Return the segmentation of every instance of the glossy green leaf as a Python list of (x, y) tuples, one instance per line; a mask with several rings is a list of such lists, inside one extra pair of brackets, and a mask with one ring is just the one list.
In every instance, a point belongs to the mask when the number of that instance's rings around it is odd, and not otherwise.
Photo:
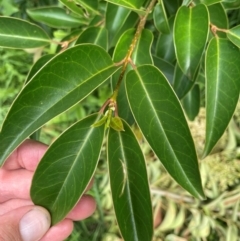
[(118, 132), (110, 128), (108, 137), (107, 146), (110, 181), (112, 195), (115, 212), (117, 220), (122, 236), (125, 241), (131, 241), (135, 240), (140, 241), (151, 241), (153, 233), (153, 222), (151, 202), (148, 180), (145, 161), (137, 140), (128, 124), (123, 120), (124, 130), (126, 131)]
[[(132, 59), (133, 63), (137, 66), (139, 66), (143, 64), (152, 64), (152, 58), (150, 52), (151, 45), (153, 40), (153, 36), (151, 32), (148, 30), (144, 29), (132, 55)], [(114, 53), (113, 58), (114, 62), (119, 62), (124, 59), (128, 51), (130, 45), (134, 36), (136, 30), (135, 29), (131, 29), (124, 32), (124, 33), (119, 40), (114, 51)], [(128, 103), (126, 96), (125, 86), (121, 84), (117, 100), (119, 116), (124, 119), (130, 124), (134, 122)], [(116, 84), (120, 75), (120, 70), (113, 75), (112, 80), (112, 84), (114, 88)], [(131, 68), (130, 64), (126, 72), (128, 72)]]
[(51, 59), (54, 57), (54, 54), (48, 54), (43, 56), (39, 59), (38, 59), (36, 63), (34, 64), (29, 72), (25, 82), (25, 84), (29, 82), (36, 73)]
[(193, 80), (196, 78), (191, 79), (185, 74), (182, 71), (178, 65), (179, 64), (176, 64), (174, 72), (173, 82), (173, 86), (174, 90), (177, 95), (179, 99), (181, 99), (187, 94), (194, 84), (195, 81)]
[(231, 119), (235, 109), (239, 97), (240, 81), (240, 54), (239, 49), (228, 40), (219, 38), (213, 38), (209, 44), (206, 54), (206, 124), (206, 138), (204, 150), (203, 157), (207, 156), (220, 138), (224, 132), (227, 127), (229, 122)]
[(141, 11), (141, 8), (143, 4), (146, 1), (144, 0), (105, 0), (108, 2), (124, 7), (140, 13), (144, 12), (143, 11), (142, 9)]
[(108, 36), (106, 28), (102, 27), (90, 27), (83, 31), (77, 40), (75, 44), (88, 43), (92, 43), (96, 45), (98, 45), (102, 47), (106, 50), (108, 49)]
[(94, 0), (72, 0), (75, 2), (85, 9), (85, 10), (87, 14), (87, 15), (98, 14), (99, 14), (98, 7), (98, 1)]
[(164, 6), (162, 1), (161, 1), (155, 6), (153, 16), (154, 19), (154, 23), (156, 27), (159, 32), (168, 34), (170, 33), (170, 29), (167, 17)]
[(208, 5), (212, 5), (223, 1), (221, 0), (194, 0), (195, 4), (200, 4), (200, 3), (204, 4), (208, 6)]
[(47, 45), (50, 43), (50, 39), (43, 29), (36, 25), (23, 20), (14, 18), (6, 17), (0, 17), (0, 47), (15, 48), (35, 48)]
[(235, 1), (226, 2), (228, 1), (223, 1), (222, 4), (225, 10), (236, 9), (240, 8), (240, 0), (233, 0)]
[(109, 35), (109, 45), (111, 46), (115, 46), (120, 37), (127, 29), (132, 28), (133, 28), (138, 21), (139, 19), (138, 15), (135, 13), (130, 11), (130, 10), (120, 6), (118, 6), (114, 4), (108, 3), (106, 13), (106, 27), (108, 31)]
[(102, 48), (89, 44), (84, 45), (78, 45), (63, 52), (52, 59), (33, 77), (21, 92), (9, 111), (1, 130), (0, 135), (0, 165), (2, 165), (7, 156), (26, 138), (48, 121), (77, 103), (84, 98), (100, 85), (118, 69), (114, 64), (108, 54)]
[(84, 16), (84, 12), (81, 7), (77, 6), (75, 2), (73, 1), (65, 0), (61, 0), (59, 1), (63, 4), (70, 10), (74, 13), (75, 13), (81, 16)]
[(174, 17), (171, 17), (169, 20), (170, 33), (168, 34), (160, 34), (157, 41), (156, 49), (156, 53), (157, 57), (161, 58), (164, 60), (170, 62), (168, 63), (173, 63), (176, 59), (174, 44), (173, 37), (173, 33)]
[(199, 85), (195, 85), (187, 94), (182, 100), (182, 104), (184, 109), (187, 116), (190, 121), (193, 121), (198, 114), (200, 109), (200, 92)]
[(44, 7), (40, 8), (30, 9), (27, 10), (27, 14), (34, 20), (45, 24), (51, 27), (58, 28), (71, 28), (78, 27), (87, 23), (86, 19), (82, 18), (78, 18), (72, 15), (67, 13), (64, 9), (57, 7)]
[(149, 65), (143, 65), (134, 70), (130, 71), (127, 76), (126, 85), (127, 94), (131, 109), (137, 123), (143, 134), (157, 156), (171, 176), (184, 188), (194, 196), (198, 198), (203, 198), (204, 196), (202, 188), (200, 175), (198, 167), (198, 162), (194, 145), (191, 134), (189, 129), (182, 109), (179, 101), (167, 80), (163, 75), (156, 67)]
[(172, 83), (173, 85), (174, 71), (174, 65), (173, 65), (170, 63), (162, 59), (157, 57), (158, 56), (151, 56), (153, 57), (154, 65), (159, 68), (159, 69), (165, 76), (171, 85)]
[(168, 15), (170, 16), (175, 15), (178, 9), (181, 5), (182, 4), (182, 0), (163, 0), (164, 5)]
[(209, 18), (207, 9), (205, 5), (200, 4), (194, 7), (189, 7), (183, 6), (178, 10), (175, 21), (174, 30), (174, 40), (176, 52), (177, 60), (179, 65), (183, 72), (183, 73), (187, 75), (189, 79), (192, 79), (196, 72), (203, 54), (204, 50), (207, 40), (209, 28)]
[[(219, 3), (212, 5), (208, 6), (208, 10), (210, 18), (210, 23), (221, 29), (228, 29), (228, 20), (226, 12), (224, 9), (222, 4), (220, 3)], [(226, 37), (226, 34), (223, 32), (218, 31), (217, 34), (220, 37)]]
[(237, 25), (237, 26), (227, 31), (227, 36), (229, 40), (239, 48), (240, 48), (240, 25)]
[(104, 126), (96, 128), (91, 127), (98, 117), (96, 113), (76, 123), (61, 135), (49, 148), (40, 162), (36, 170), (32, 181), (31, 192), (31, 197), (35, 205), (43, 206), (50, 212), (53, 225), (64, 219), (66, 215), (70, 212), (83, 194), (87, 187), (95, 171), (101, 150), (102, 144), (104, 137)]

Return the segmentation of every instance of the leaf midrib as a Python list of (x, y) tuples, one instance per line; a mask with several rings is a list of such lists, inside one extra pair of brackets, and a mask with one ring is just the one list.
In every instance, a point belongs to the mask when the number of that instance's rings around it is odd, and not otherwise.
[(83, 139), (83, 143), (82, 141), (81, 147), (78, 152), (75, 159), (74, 160), (68, 173), (63, 182), (62, 182), (63, 184), (53, 204), (52, 205), (52, 210), (54, 210), (55, 204), (56, 206), (59, 199), (61, 196), (61, 194), (64, 189), (64, 184), (68, 182), (69, 177), (72, 173), (72, 171), (77, 163), (78, 163), (78, 159), (81, 154), (82, 151), (86, 145), (94, 129), (95, 128), (90, 128), (90, 129), (87, 133), (85, 137)]
[(50, 41), (49, 39), (39, 38), (29, 37), (18, 35), (4, 34), (0, 33), (0, 38), (1, 36), (9, 38), (23, 39), (27, 39), (37, 41), (50, 42)]
[[(127, 203), (129, 203), (129, 207), (131, 212), (130, 216), (131, 218), (131, 222), (133, 225), (132, 224), (133, 229), (134, 237), (135, 241), (136, 241), (140, 240), (138, 238), (138, 234), (136, 228), (136, 227), (133, 216), (134, 212), (133, 209), (132, 200), (129, 184), (128, 174), (128, 170), (127, 169), (127, 174), (126, 185), (125, 183), (126, 187), (126, 191), (128, 198), (128, 200), (131, 200)], [(127, 159), (124, 151), (124, 147), (122, 139), (120, 132), (118, 132), (119, 139), (121, 150), (122, 155), (123, 159), (124, 162), (127, 163)], [(137, 239), (135, 239), (136, 236)]]
[[(177, 164), (179, 169), (180, 169), (182, 174), (188, 182), (190, 185), (191, 183), (191, 182), (184, 172), (182, 167), (178, 161), (177, 162), (178, 158), (176, 156), (175, 152), (173, 150), (172, 146), (170, 144), (168, 137), (165, 132), (160, 119), (158, 118), (155, 119), (158, 121), (161, 130), (165, 137), (167, 141), (167, 143), (170, 148), (171, 152), (175, 159), (175, 163)], [(150, 98), (146, 88), (145, 89), (144, 83), (138, 71), (136, 69), (136, 72), (138, 76), (142, 87), (146, 95), (145, 96), (147, 99), (155, 116), (159, 117), (158, 116), (156, 112), (155, 109), (155, 108), (152, 102), (151, 103), (151, 98)], [(194, 190), (196, 189), (191, 185)]]

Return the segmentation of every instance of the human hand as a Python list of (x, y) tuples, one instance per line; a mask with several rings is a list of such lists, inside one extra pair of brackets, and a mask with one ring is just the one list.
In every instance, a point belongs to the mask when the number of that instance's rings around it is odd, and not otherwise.
[(31, 140), (26, 140), (23, 144), (18, 147), (7, 160), (4, 165), (0, 170), (0, 241), (35, 241), (39, 240), (44, 241), (62, 241), (71, 234), (73, 227), (73, 221), (83, 219), (91, 215), (94, 211), (96, 207), (95, 199), (88, 195), (84, 195), (72, 211), (68, 214), (66, 218), (59, 223), (51, 227), (50, 226), (51, 218), (47, 210), (41, 207), (34, 205), (30, 197), (30, 188), (33, 175), (37, 165), (47, 148), (47, 146), (39, 142)]

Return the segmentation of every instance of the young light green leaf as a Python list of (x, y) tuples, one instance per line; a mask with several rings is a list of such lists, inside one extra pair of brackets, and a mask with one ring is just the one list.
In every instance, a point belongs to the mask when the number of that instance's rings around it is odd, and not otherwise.
[(63, 8), (55, 7), (41, 7), (43, 8), (29, 9), (27, 10), (27, 14), (34, 20), (45, 24), (51, 27), (58, 28), (71, 28), (78, 27), (82, 25), (87, 24), (87, 20), (84, 18), (76, 17), (70, 14), (67, 14), (65, 10)]
[(227, 36), (229, 40), (239, 48), (240, 48), (240, 25), (235, 26), (237, 27), (231, 28), (231, 29), (227, 31)]
[(116, 131), (124, 131), (123, 123), (122, 122), (121, 118), (117, 117), (112, 117), (110, 123), (110, 127), (114, 129)]
[(49, 44), (50, 43), (50, 39), (43, 29), (36, 25), (23, 20), (14, 18), (6, 17), (0, 17), (0, 47), (15, 48), (35, 48), (44, 46)]
[(177, 59), (178, 63), (184, 74), (188, 76), (189, 80), (193, 78), (198, 68), (207, 41), (209, 28), (209, 19), (207, 7), (202, 4), (200, 4), (194, 7), (189, 7), (183, 6), (178, 10), (175, 21), (174, 28), (174, 40)]
[(31, 192), (31, 197), (35, 205), (43, 206), (50, 212), (53, 225), (61, 221), (72, 209), (76, 204), (86, 189), (95, 171), (101, 150), (102, 144), (104, 137), (104, 126), (96, 128), (90, 126), (97, 120), (98, 115), (94, 114), (76, 123), (61, 135), (49, 148), (40, 162), (36, 170), (32, 181)]
[(187, 116), (190, 121), (193, 121), (198, 114), (200, 109), (200, 92), (199, 85), (195, 85), (187, 94), (182, 100), (182, 104), (184, 109)]
[(155, 6), (153, 15), (154, 21), (154, 23), (159, 32), (168, 34), (170, 33), (170, 29), (167, 17), (164, 6), (162, 1), (161, 1)]
[(89, 44), (78, 45), (63, 52), (50, 60), (29, 82), (24, 88), (16, 99), (9, 112), (2, 127), (0, 134), (0, 167), (11, 152), (26, 138), (48, 121), (77, 103), (88, 95), (114, 73), (119, 67), (115, 66), (110, 56), (100, 47)]
[(240, 82), (240, 53), (239, 49), (228, 40), (219, 38), (213, 38), (209, 44), (206, 54), (206, 62), (205, 66), (206, 70), (206, 138), (204, 150), (203, 157), (207, 156), (220, 138), (224, 132), (227, 127), (229, 122), (231, 119), (238, 101), (239, 96)]
[(196, 153), (192, 137), (179, 101), (167, 80), (163, 75), (156, 67), (149, 65), (143, 65), (129, 72), (126, 78), (126, 85), (127, 95), (131, 109), (137, 123), (143, 134), (157, 156), (171, 176), (184, 188), (194, 196), (198, 198), (204, 198)]
[(92, 123), (92, 127), (98, 127), (106, 123), (106, 122), (108, 118), (107, 114), (106, 116), (105, 114), (103, 117), (93, 124)]
[(106, 50), (108, 49), (108, 36), (106, 28), (102, 27), (90, 27), (83, 31), (77, 40), (75, 44), (88, 43), (92, 43), (96, 45), (98, 45), (102, 47)]
[(134, 240), (141, 241), (151, 241), (153, 233), (153, 222), (151, 202), (148, 180), (145, 161), (137, 140), (128, 124), (123, 120), (123, 126), (125, 131), (119, 132), (112, 129), (109, 130), (107, 145), (108, 160), (110, 180), (113, 202), (117, 220), (122, 236), (125, 241), (130, 241)]

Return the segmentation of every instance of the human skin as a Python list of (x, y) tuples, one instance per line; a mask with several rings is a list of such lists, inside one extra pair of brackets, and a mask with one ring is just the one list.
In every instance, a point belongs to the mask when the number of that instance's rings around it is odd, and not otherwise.
[[(47, 146), (42, 143), (31, 140), (27, 140), (19, 146), (11, 155), (0, 170), (0, 240), (8, 241), (9, 240), (14, 241), (21, 240), (21, 237), (19, 229), (19, 223), (22, 217), (31, 210), (35, 208), (39, 209), (41, 211), (46, 212), (46, 216), (49, 216), (48, 212), (44, 209), (40, 207), (36, 207), (31, 200), (30, 195), (30, 191), (31, 181), (35, 170), (41, 158), (44, 154), (46, 152)], [(95, 211), (96, 205), (95, 200), (90, 195), (84, 195), (72, 211), (68, 214), (66, 218), (57, 224), (49, 228), (45, 234), (40, 240), (43, 241), (61, 241), (70, 235), (73, 229), (73, 221), (85, 219)]]

